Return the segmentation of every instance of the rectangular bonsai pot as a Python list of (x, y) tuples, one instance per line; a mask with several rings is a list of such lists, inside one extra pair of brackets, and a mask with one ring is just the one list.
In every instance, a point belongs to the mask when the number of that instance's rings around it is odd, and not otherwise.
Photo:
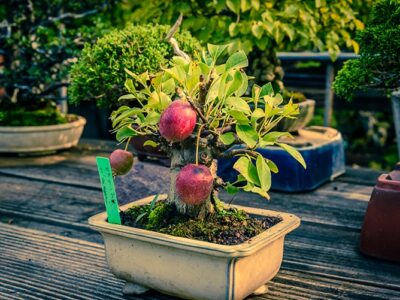
[[(154, 289), (166, 294), (191, 299), (242, 299), (261, 288), (276, 275), (279, 270), (283, 256), (283, 248), (285, 235), (300, 225), (300, 220), (297, 216), (285, 213), (246, 207), (233, 206), (255, 216), (280, 216), (282, 221), (259, 235), (244, 243), (232, 246), (222, 245), (196, 240), (172, 236), (151, 231), (120, 225), (110, 224), (106, 221), (107, 217), (105, 211), (88, 219), (90, 226), (101, 233), (104, 239), (107, 259), (110, 270), (117, 277), (140, 287)], [(151, 196), (122, 206), (120, 210), (125, 210), (132, 206), (149, 204), (155, 196)], [(161, 195), (159, 199), (165, 199), (167, 195)]]

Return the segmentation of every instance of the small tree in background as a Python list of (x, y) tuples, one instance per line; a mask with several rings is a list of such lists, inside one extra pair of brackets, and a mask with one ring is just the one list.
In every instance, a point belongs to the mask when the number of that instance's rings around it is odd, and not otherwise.
[(360, 44), (360, 58), (346, 62), (344, 66), (339, 72), (335, 80), (334, 85), (335, 92), (339, 95), (347, 99), (351, 99), (355, 91), (370, 88), (383, 88), (387, 90), (389, 95), (395, 89), (400, 88), (400, 1), (396, 0), (383, 0), (376, 3), (373, 8), (372, 13), (372, 17), (366, 28), (358, 34), (357, 40)]
[[(69, 89), (69, 95), (71, 103), (78, 104), (84, 101), (96, 101), (99, 106), (104, 107), (114, 107), (121, 106), (123, 102), (118, 102), (119, 97), (126, 93), (125, 82), (129, 75), (124, 72), (124, 68), (131, 70), (138, 74), (146, 71), (151, 72), (155, 72), (159, 71), (161, 67), (168, 67), (170, 64), (170, 60), (174, 54), (172, 47), (165, 37), (170, 27), (166, 25), (154, 25), (138, 26), (128, 25), (125, 29), (121, 30), (117, 29), (113, 30), (97, 40), (94, 44), (87, 43), (78, 59), (77, 63), (73, 65), (71, 72), (71, 85)], [(201, 53), (201, 47), (199, 42), (186, 31), (183, 31), (174, 35), (183, 50), (191, 56), (196, 56), (196, 53)]]
[(100, 25), (110, 20), (108, 16), (109, 9), (115, 4), (115, 0), (66, 1), (60, 0), (46, 1), (42, 0), (12, 0), (0, 3), (0, 48), (5, 52), (6, 64), (3, 75), (0, 79), (0, 86), (6, 87), (6, 93), (0, 100), (0, 125), (42, 125), (62, 123), (68, 122), (63, 115), (57, 112), (54, 101), (60, 98), (59, 88), (68, 85), (67, 76), (70, 64), (83, 46), (84, 42), (94, 38), (100, 30)]
[(225, 0), (211, 1), (206, 3), (186, 0), (176, 1), (169, 0), (167, 1), (151, 0), (132, 6), (133, 14), (130, 16), (134, 22), (149, 22), (172, 23), (179, 13), (183, 13), (185, 19), (181, 27), (188, 30), (203, 43), (211, 43), (222, 44), (232, 40), (230, 47), (230, 53), (238, 49), (242, 49), (249, 54), (250, 62), (250, 69), (249, 73), (256, 76), (258, 82), (271, 82), (282, 90), (283, 72), (276, 54), (278, 50), (292, 51), (303, 50), (329, 51), (333, 60), (343, 47), (358, 51), (358, 44), (353, 39), (353, 33), (358, 29), (363, 29), (363, 23), (357, 16), (357, 7), (368, 6), (371, 1), (353, 1), (349, 0), (333, 1), (295, 1)]

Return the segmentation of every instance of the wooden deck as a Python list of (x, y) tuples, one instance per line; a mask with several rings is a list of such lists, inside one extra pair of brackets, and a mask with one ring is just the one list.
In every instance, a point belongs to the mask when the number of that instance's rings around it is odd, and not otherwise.
[[(95, 155), (105, 155), (113, 149), (112, 143), (86, 140), (79, 148), (44, 158), (0, 156), (0, 299), (125, 299), (121, 291), (123, 282), (113, 277), (107, 269), (101, 236), (87, 226), (87, 217), (104, 210), (95, 161)], [(310, 193), (285, 194), (273, 192), (271, 202), (249, 194), (240, 194), (235, 198), (234, 203), (266, 208), (294, 213), (302, 218), (302, 226), (287, 236), (283, 265), (278, 275), (271, 281), (269, 293), (250, 299), (400, 299), (400, 265), (365, 257), (358, 252), (358, 240), (365, 210), (378, 173), (370, 170), (349, 168), (346, 174)], [(168, 169), (156, 163), (136, 163), (134, 170), (128, 175), (118, 179), (118, 196), (122, 204), (148, 195), (166, 191), (168, 182)], [(153, 291), (139, 298), (132, 297), (128, 299), (173, 299)], [(224, 195), (226, 201), (230, 196)]]

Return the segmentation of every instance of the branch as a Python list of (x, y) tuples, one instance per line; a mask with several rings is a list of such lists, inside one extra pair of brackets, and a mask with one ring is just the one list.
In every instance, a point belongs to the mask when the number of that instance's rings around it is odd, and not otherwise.
[(255, 151), (247, 149), (235, 149), (228, 152), (225, 152), (220, 155), (219, 154), (219, 158), (231, 158), (237, 155), (246, 154), (247, 154), (255, 158), (258, 156), (258, 153)]
[(206, 101), (206, 97), (208, 93), (210, 87), (212, 83), (214, 78), (211, 77), (206, 83), (204, 80), (204, 75), (200, 75), (200, 86), (199, 99), (199, 103), (202, 105), (204, 105)]
[(189, 56), (183, 51), (179, 48), (179, 45), (175, 38), (173, 38), (173, 36), (179, 28), (182, 22), (183, 18), (183, 14), (181, 13), (178, 18), (174, 25), (173, 25), (171, 29), (168, 33), (165, 39), (167, 41), (171, 44), (173, 48), (176, 55), (179, 56), (180, 56), (189, 61), (191, 60)]
[(207, 124), (207, 120), (204, 115), (201, 111), (191, 99), (187, 98), (187, 100), (199, 116), (200, 118), (203, 122), (203, 123)]

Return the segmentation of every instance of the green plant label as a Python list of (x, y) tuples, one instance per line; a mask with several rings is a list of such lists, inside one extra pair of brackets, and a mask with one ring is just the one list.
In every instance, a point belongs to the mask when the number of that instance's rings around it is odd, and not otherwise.
[(105, 205), (108, 218), (108, 222), (114, 224), (121, 224), (121, 220), (119, 212), (119, 208), (115, 189), (113, 176), (111, 167), (109, 159), (104, 157), (96, 157), (96, 159), (100, 180), (102, 188)]

